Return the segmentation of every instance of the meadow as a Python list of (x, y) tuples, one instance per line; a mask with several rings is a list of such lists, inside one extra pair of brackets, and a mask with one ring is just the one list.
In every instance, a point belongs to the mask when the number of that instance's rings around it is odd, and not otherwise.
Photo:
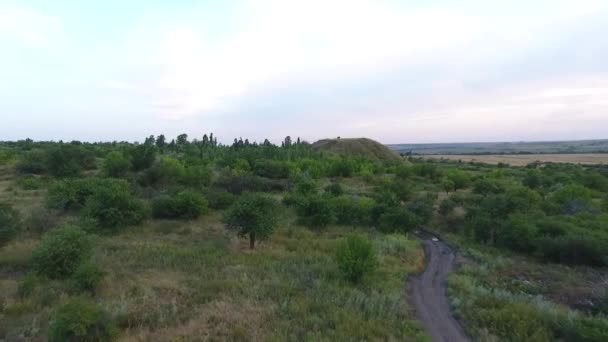
[(578, 153), (574, 154), (500, 154), (496, 155), (492, 154), (484, 155), (424, 155), (423, 158), (440, 160), (443, 159), (453, 161), (459, 161), (467, 163), (482, 163), (498, 165), (499, 164), (506, 164), (512, 166), (525, 166), (534, 163), (563, 163), (567, 164), (602, 165), (608, 164), (608, 153)]

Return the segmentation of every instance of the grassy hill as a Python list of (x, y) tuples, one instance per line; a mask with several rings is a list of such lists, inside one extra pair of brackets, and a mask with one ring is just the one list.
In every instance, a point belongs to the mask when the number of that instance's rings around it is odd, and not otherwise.
[(318, 141), (313, 144), (313, 148), (317, 150), (330, 152), (342, 155), (359, 156), (365, 157), (372, 160), (401, 160), (401, 158), (398, 154), (379, 142), (366, 138), (349, 138), (345, 139), (323, 139)]

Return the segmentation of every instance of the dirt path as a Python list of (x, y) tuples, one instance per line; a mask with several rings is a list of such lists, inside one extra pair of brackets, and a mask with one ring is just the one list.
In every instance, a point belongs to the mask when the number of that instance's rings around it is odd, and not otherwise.
[(434, 342), (451, 342), (470, 341), (459, 324), (452, 315), (447, 297), (447, 276), (452, 271), (455, 257), (454, 253), (448, 245), (441, 241), (436, 241), (430, 236), (425, 236), (423, 242), (427, 259), (427, 266), (424, 272), (420, 275), (412, 280), (411, 285), (411, 300), (414, 305), (417, 317), (422, 323)]

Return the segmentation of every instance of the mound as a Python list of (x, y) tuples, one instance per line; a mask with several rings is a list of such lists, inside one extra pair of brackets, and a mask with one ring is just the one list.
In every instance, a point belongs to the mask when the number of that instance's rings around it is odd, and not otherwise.
[(353, 156), (359, 156), (374, 160), (390, 161), (391, 160), (403, 160), (398, 154), (379, 142), (366, 138), (349, 138), (347, 139), (323, 139), (316, 142), (311, 146), (316, 150), (330, 152), (342, 155)]

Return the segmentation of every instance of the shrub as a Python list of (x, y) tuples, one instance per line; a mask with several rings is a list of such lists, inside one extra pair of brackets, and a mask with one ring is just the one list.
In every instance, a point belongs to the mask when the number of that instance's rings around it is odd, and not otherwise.
[(446, 178), (453, 183), (453, 187), (455, 190), (467, 188), (470, 185), (471, 181), (469, 174), (463, 171), (454, 169), (447, 172), (446, 171), (445, 178)]
[(344, 194), (345, 192), (345, 190), (343, 186), (339, 183), (332, 183), (325, 188), (325, 192), (332, 195), (333, 196), (340, 196)]
[(49, 342), (78, 341), (111, 341), (116, 333), (115, 329), (108, 316), (100, 307), (83, 297), (77, 297), (69, 300), (52, 313), (49, 329)]
[(336, 259), (339, 269), (348, 280), (354, 283), (360, 282), (364, 276), (370, 273), (376, 268), (377, 264), (376, 255), (372, 243), (365, 237), (358, 235), (349, 235), (339, 243), (336, 253)]
[(129, 150), (130, 163), (134, 171), (139, 171), (148, 168), (152, 166), (156, 158), (156, 150), (155, 146), (151, 145), (138, 145)]
[(30, 175), (26, 175), (26, 176), (19, 178), (16, 183), (21, 189), (26, 190), (36, 190), (40, 189), (43, 185), (43, 183), (41, 179), (37, 177)]
[(133, 225), (141, 223), (146, 217), (148, 212), (142, 201), (136, 198), (130, 193), (127, 181), (117, 181), (108, 183), (105, 187), (101, 186), (95, 189), (92, 195), (87, 198), (83, 212), (83, 216), (95, 221), (95, 229), (99, 232), (111, 232), (128, 225)]
[(48, 168), (46, 160), (47, 158), (46, 151), (41, 149), (35, 149), (22, 153), (16, 164), (17, 170), (21, 173), (41, 174), (47, 172)]
[(79, 176), (84, 169), (92, 166), (94, 159), (92, 155), (81, 147), (76, 145), (66, 144), (61, 144), (49, 148), (47, 152), (46, 161), (49, 173), (56, 177), (70, 177)]
[(210, 190), (205, 193), (205, 196), (209, 204), (209, 207), (215, 209), (224, 209), (228, 207), (235, 202), (236, 196), (229, 192), (224, 190)]
[(6, 203), (0, 203), (0, 247), (1, 247), (8, 243), (12, 239), (14, 238), (17, 233), (20, 224), (18, 212), (12, 208), (13, 207)]
[(290, 162), (286, 162), (266, 159), (256, 161), (253, 168), (253, 172), (257, 175), (263, 177), (274, 179), (284, 179), (289, 177), (293, 167)]
[(31, 211), (30, 215), (24, 220), (23, 226), (25, 230), (29, 232), (38, 234), (46, 232), (50, 230), (56, 226), (59, 218), (55, 212), (44, 207), (40, 207)]
[(228, 170), (222, 173), (216, 183), (219, 187), (223, 188), (232, 193), (238, 195), (244, 192), (258, 192), (281, 191), (287, 190), (287, 184), (279, 180), (273, 180), (261, 177), (248, 173), (239, 173)]
[(381, 214), (378, 220), (379, 222), (379, 228), (382, 232), (386, 233), (390, 233), (397, 232), (406, 233), (412, 230), (418, 225), (419, 221), (417, 217), (413, 213), (406, 209), (402, 207), (391, 207), (386, 210), (383, 214)]
[(94, 293), (96, 288), (103, 278), (105, 273), (97, 266), (90, 262), (81, 262), (71, 277), (71, 285), (73, 289), (79, 292), (89, 292)]
[(505, 190), (503, 185), (495, 180), (490, 179), (486, 178), (480, 178), (474, 182), (473, 189), (473, 193), (484, 195), (495, 194), (501, 193)]
[(534, 239), (538, 228), (530, 221), (528, 216), (520, 214), (516, 214), (509, 217), (505, 224), (501, 225), (497, 233), (497, 243), (510, 249), (521, 252), (530, 252), (534, 250)]
[(52, 278), (64, 278), (73, 274), (76, 269), (81, 262), (90, 256), (92, 248), (91, 240), (86, 233), (79, 228), (74, 226), (65, 226), (45, 234), (39, 246), (33, 251), (31, 259), (31, 264), (36, 273)]
[(555, 262), (567, 264), (581, 264), (593, 266), (603, 266), (608, 264), (607, 252), (608, 250), (608, 243), (583, 235), (570, 235), (566, 236), (561, 236), (553, 238), (546, 237), (539, 240), (537, 244), (540, 256), (545, 260)]
[(562, 214), (574, 215), (581, 212), (590, 210), (592, 205), (591, 201), (592, 199), (592, 194), (591, 190), (581, 185), (572, 184), (564, 187), (553, 193), (550, 198), (552, 203), (556, 204)]
[(130, 161), (125, 157), (123, 153), (117, 151), (113, 151), (108, 154), (105, 158), (103, 162), (102, 169), (104, 173), (108, 176), (113, 177), (121, 177), (125, 175), (131, 167)]
[(320, 196), (310, 196), (308, 197), (302, 197), (296, 201), (296, 209), (298, 216), (300, 222), (305, 225), (311, 228), (324, 228), (331, 224), (334, 220), (334, 216), (329, 202), (327, 199)]
[(337, 224), (348, 225), (357, 225), (364, 226), (373, 224), (373, 213), (376, 203), (373, 199), (365, 197), (356, 198), (351, 196), (344, 195), (336, 197), (330, 199), (331, 208), (335, 215)]
[(354, 172), (354, 163), (350, 160), (345, 158), (341, 158), (343, 159), (334, 160), (329, 163), (328, 176), (333, 177), (351, 177)]
[(253, 193), (245, 193), (224, 213), (224, 221), (229, 229), (236, 231), (239, 237), (249, 236), (251, 250), (255, 247), (255, 241), (258, 239), (262, 240), (270, 237), (278, 224), (280, 204), (275, 199), (261, 194)]
[(207, 186), (211, 184), (212, 176), (212, 172), (210, 168), (202, 165), (198, 165), (196, 166), (190, 166), (186, 168), (181, 183), (191, 186), (196, 187), (202, 187)]
[(172, 197), (164, 196), (157, 198), (153, 201), (152, 208), (153, 216), (157, 218), (169, 218), (194, 219), (205, 213), (207, 211), (208, 203), (201, 195), (190, 191), (182, 191)]
[(456, 208), (457, 204), (454, 200), (450, 198), (446, 198), (440, 202), (439, 209), (439, 214), (444, 217), (451, 213), (455, 208)]
[(316, 181), (308, 175), (304, 174), (299, 177), (296, 183), (296, 190), (295, 188), (296, 193), (303, 195), (311, 195), (317, 193), (318, 189), (318, 186)]

